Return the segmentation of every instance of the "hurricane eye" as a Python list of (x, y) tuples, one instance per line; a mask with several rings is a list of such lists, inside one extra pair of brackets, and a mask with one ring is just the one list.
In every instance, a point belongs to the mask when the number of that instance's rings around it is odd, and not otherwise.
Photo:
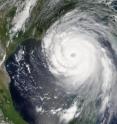
[(71, 53), (70, 57), (71, 56), (73, 58), (75, 58), (77, 55), (75, 53)]

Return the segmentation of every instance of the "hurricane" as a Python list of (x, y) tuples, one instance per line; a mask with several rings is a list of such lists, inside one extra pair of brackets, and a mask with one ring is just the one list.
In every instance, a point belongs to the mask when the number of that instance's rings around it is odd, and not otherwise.
[(6, 61), (6, 69), (11, 79), (9, 88), (16, 109), (29, 124), (117, 124), (117, 78), (117, 33), (116, 9), (113, 1), (108, 1), (104, 3), (101, 1), (68, 1), (69, 5), (67, 8), (64, 0), (57, 0), (51, 4), (51, 1), (46, 1), (39, 15), (37, 20), (41, 28), (46, 27), (43, 32), (42, 36), (38, 39), (34, 38), (26, 39), (23, 43), (19, 44), (16, 50)]

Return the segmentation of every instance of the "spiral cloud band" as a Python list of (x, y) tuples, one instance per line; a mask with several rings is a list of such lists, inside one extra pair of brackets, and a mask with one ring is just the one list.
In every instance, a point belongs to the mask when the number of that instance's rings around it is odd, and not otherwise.
[[(59, 85), (61, 85), (66, 88), (66, 90), (72, 89), (70, 90), (73, 91), (86, 82), (90, 82), (99, 74), (104, 72), (101, 72), (106, 69), (107, 73), (108, 76), (112, 75), (113, 71), (111, 68), (112, 63), (110, 58), (108, 58), (107, 52), (104, 47), (102, 47), (98, 40), (98, 36), (99, 34), (99, 38), (101, 34), (93, 33), (92, 32), (96, 30), (100, 32), (100, 28), (104, 28), (103, 27), (102, 25), (98, 25), (95, 21), (90, 19), (90, 20), (87, 19), (88, 22), (86, 24), (86, 19), (84, 23), (80, 22), (81, 18), (83, 21), (83, 19), (90, 18), (90, 16), (84, 15), (80, 13), (80, 14), (75, 10), (71, 12), (70, 12), (63, 17), (60, 21), (58, 21), (48, 30), (46, 35), (43, 40), (43, 46), (42, 44), (43, 51), (46, 56), (47, 61), (48, 63), (49, 69), (54, 75), (60, 79), (62, 78), (61, 82), (59, 82)], [(77, 19), (75, 16), (77, 15), (74, 13), (78, 13)], [(104, 34), (105, 36), (109, 34)], [(105, 43), (109, 41), (104, 41)], [(108, 68), (110, 69), (108, 71), (107, 68)], [(101, 68), (105, 69), (101, 70)], [(83, 15), (84, 17), (81, 16)]]
[[(43, 51), (47, 60), (50, 72), (57, 78), (60, 79), (59, 85), (63, 86), (67, 90), (71, 89), (71, 91), (73, 91), (79, 88), (79, 86), (84, 85), (91, 82), (94, 83), (95, 79), (98, 80), (100, 78), (100, 74), (102, 75), (102, 79), (101, 84), (105, 90), (109, 88), (112, 83), (112, 79), (116, 77), (114, 72), (115, 68), (113, 60), (109, 57), (114, 53), (111, 53), (111, 44), (109, 43), (111, 35), (108, 28), (107, 27), (100, 24), (100, 25), (88, 15), (84, 15), (84, 13), (78, 13), (78, 10), (74, 10), (74, 11), (67, 13), (61, 20), (56, 22), (53, 26), (51, 26), (43, 40), (43, 44), (42, 45)], [(108, 44), (105, 47), (104, 44)], [(99, 76), (98, 78), (96, 77)]]
[(43, 52), (45, 56), (49, 70), (54, 76), (58, 79), (56, 83), (62, 87), (63, 88), (64, 88), (67, 93), (77, 93), (81, 90), (79, 89), (88, 85), (89, 87), (95, 85), (92, 90), (96, 90), (97, 86), (101, 89), (103, 102), (102, 103), (101, 111), (105, 110), (109, 102), (111, 96), (110, 95), (110, 91), (113, 85), (117, 80), (116, 81), (117, 76), (115, 62), (116, 64), (116, 60), (114, 60), (113, 61), (115, 52), (112, 47), (111, 42), (113, 42), (112, 35), (110, 30), (108, 26), (104, 25), (97, 21), (95, 17), (93, 17), (88, 13), (78, 12), (80, 11), (76, 9), (70, 12), (69, 12), (65, 15), (59, 20), (54, 23), (48, 30), (46, 34), (46, 36), (44, 36), (42, 44)]
[[(10, 90), (14, 101), (19, 110), (25, 118), (31, 124), (68, 124), (73, 120), (80, 123), (81, 119), (83, 124), (88, 123), (83, 121), (87, 118), (92, 117), (96, 122), (94, 123), (101, 124), (117, 124), (112, 121), (117, 119), (117, 100), (116, 96), (117, 70), (117, 55), (116, 30), (117, 29), (114, 17), (111, 12), (106, 10), (106, 7), (98, 9), (98, 5), (90, 8), (82, 5), (81, 7), (76, 7), (73, 9), (68, 11), (52, 24), (49, 27), (39, 43), (32, 39), (29, 40), (28, 44), (25, 43), (21, 45), (11, 57), (7, 60), (6, 65), (7, 70), (11, 78)], [(27, 103), (31, 106), (26, 110)], [(26, 102), (21, 102), (17, 97)], [(105, 18), (107, 19), (105, 22)], [(88, 122), (91, 124), (92, 122)]]

